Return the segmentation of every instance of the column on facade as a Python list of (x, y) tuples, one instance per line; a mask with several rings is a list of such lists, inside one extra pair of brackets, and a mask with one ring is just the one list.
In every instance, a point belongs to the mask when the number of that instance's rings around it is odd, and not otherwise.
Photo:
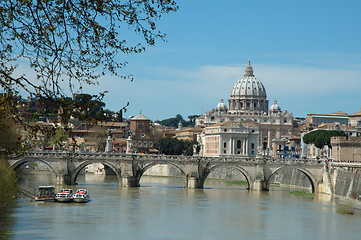
[(258, 146), (257, 146), (259, 151), (263, 151), (263, 130), (259, 129), (259, 134), (258, 139), (259, 137), (258, 142)]
[(270, 149), (271, 149), (271, 130), (268, 130), (267, 137), (267, 148)]
[(236, 139), (233, 138), (233, 154), (236, 154)]
[(281, 130), (279, 129), (277, 129), (276, 134), (276, 139), (280, 139), (281, 137)]
[(242, 146), (243, 144), (242, 150), (242, 154), (245, 155), (245, 145), (246, 147), (245, 139), (242, 139)]
[(246, 139), (246, 155), (249, 155), (249, 148), (248, 150), (249, 144), (249, 139)]

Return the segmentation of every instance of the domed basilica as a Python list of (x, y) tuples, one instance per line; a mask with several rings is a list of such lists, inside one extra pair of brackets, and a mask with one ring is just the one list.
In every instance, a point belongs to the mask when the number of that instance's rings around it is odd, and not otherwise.
[(207, 112), (202, 116), (196, 119), (196, 126), (201, 127), (208, 127), (214, 124), (226, 122), (236, 122), (245, 125), (245, 123), (252, 124), (252, 126), (257, 126), (259, 130), (258, 143), (258, 153), (265, 153), (266, 150), (273, 150), (274, 153), (279, 147), (279, 142), (291, 135), (293, 124), (293, 115), (287, 112), (287, 110), (282, 111), (276, 100), (274, 102), (269, 109), (269, 104), (265, 87), (260, 80), (255, 77), (252, 66), (251, 67), (250, 60), (244, 74), (234, 85), (231, 91), (230, 98), (228, 101), (228, 109), (222, 98), (215, 108)]

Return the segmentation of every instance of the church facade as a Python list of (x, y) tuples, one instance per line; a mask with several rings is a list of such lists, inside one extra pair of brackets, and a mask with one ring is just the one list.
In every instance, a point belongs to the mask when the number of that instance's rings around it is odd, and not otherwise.
[(202, 116), (196, 119), (196, 127), (208, 127), (214, 124), (226, 122), (234, 122), (241, 123), (245, 121), (254, 123), (258, 128), (258, 133), (257, 150), (258, 154), (264, 153), (275, 155), (278, 150), (282, 148), (286, 138), (292, 134), (293, 124), (293, 114), (288, 112), (287, 110), (282, 111), (276, 100), (269, 108), (269, 102), (265, 88), (261, 81), (255, 77), (250, 61), (246, 67), (244, 75), (236, 82), (231, 90), (230, 98), (228, 101), (228, 108), (222, 98), (215, 108), (207, 112)]

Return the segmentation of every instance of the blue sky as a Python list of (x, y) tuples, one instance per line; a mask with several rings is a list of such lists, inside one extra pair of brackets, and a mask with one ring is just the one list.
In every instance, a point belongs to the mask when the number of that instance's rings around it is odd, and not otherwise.
[(327, 113), (341, 111), (351, 114), (360, 111), (361, 99), (361, 1), (303, 0), (185, 0), (179, 2), (179, 11), (163, 17), (158, 23), (158, 28), (167, 34), (167, 42), (158, 41), (155, 47), (149, 47), (144, 54), (123, 56), (129, 63), (123, 74), (133, 74), (135, 81), (120, 80), (108, 75), (101, 80), (100, 89), (109, 91), (104, 100), (108, 109), (118, 111), (126, 102), (130, 102), (125, 118), (140, 112), (152, 120), (160, 120), (172, 117), (179, 113), (186, 119), (188, 115), (201, 114), (215, 107), (222, 97), (227, 103), (233, 86), (243, 75), (250, 58), (256, 76), (264, 85), (271, 105), (276, 98), (281, 108), (293, 113), (295, 117), (306, 117), (307, 113)]

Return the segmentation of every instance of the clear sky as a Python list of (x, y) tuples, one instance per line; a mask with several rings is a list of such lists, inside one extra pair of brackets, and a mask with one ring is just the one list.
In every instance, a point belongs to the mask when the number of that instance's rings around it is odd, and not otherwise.
[(129, 64), (125, 70), (126, 74), (132, 73), (135, 81), (117, 80), (109, 75), (101, 81), (101, 89), (109, 91), (104, 100), (109, 110), (118, 111), (128, 100), (130, 104), (124, 118), (141, 113), (153, 121), (173, 117), (179, 113), (187, 120), (189, 115), (201, 114), (214, 108), (222, 97), (227, 104), (232, 87), (243, 75), (250, 58), (255, 76), (264, 84), (270, 104), (276, 99), (281, 108), (293, 113), (295, 117), (306, 117), (307, 113), (327, 113), (343, 111), (349, 114), (359, 112), (361, 105), (361, 0), (340, 0), (181, 0), (179, 4), (179, 11), (163, 17), (158, 23), (158, 27), (167, 34), (167, 42), (159, 41), (155, 47), (149, 47), (144, 54), (125, 56)]

